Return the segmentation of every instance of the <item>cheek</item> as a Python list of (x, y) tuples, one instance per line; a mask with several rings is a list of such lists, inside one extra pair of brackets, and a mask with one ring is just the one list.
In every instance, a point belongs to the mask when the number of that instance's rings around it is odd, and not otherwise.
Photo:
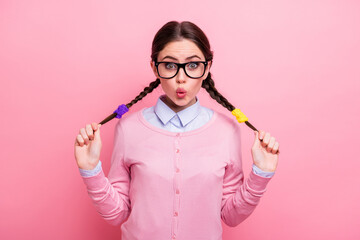
[(172, 89), (172, 86), (170, 81), (162, 81), (161, 84), (161, 86), (165, 93), (166, 92), (167, 92)]
[(201, 90), (202, 81), (198, 81), (194, 82), (194, 84), (192, 85), (192, 89), (195, 89), (193, 90), (197, 92), (195, 93), (199, 92), (200, 88)]

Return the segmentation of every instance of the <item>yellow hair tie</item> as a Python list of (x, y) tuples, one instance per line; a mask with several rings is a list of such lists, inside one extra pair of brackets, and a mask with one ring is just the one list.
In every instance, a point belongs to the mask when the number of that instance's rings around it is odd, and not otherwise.
[(236, 108), (232, 111), (232, 113), (236, 118), (239, 123), (241, 123), (247, 121), (248, 121), (248, 119), (245, 115), (245, 114), (240, 111), (240, 109)]

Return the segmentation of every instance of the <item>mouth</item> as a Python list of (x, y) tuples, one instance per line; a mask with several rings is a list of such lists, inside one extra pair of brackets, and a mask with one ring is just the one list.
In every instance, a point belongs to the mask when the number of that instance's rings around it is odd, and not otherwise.
[(178, 88), (176, 92), (178, 97), (180, 98), (184, 98), (186, 95), (186, 90), (184, 89), (179, 88), (179, 90)]

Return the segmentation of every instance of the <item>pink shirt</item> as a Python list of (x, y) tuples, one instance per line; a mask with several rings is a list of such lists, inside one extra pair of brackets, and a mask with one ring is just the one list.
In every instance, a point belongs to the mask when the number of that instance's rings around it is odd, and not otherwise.
[(94, 176), (82, 177), (96, 209), (104, 219), (113, 225), (121, 225), (122, 240), (152, 239), (161, 240), (169, 239), (192, 240), (222, 240), (222, 229), (221, 220), (229, 226), (236, 226), (247, 218), (255, 209), (266, 189), (266, 185), (273, 178), (266, 178), (255, 174), (251, 171), (248, 178), (244, 178), (242, 167), (240, 125), (236, 119), (215, 111), (210, 121), (199, 128), (185, 132), (170, 132), (152, 125), (141, 115), (143, 109), (137, 112), (128, 113), (118, 120), (115, 128), (114, 145), (109, 174), (105, 176), (103, 170)]

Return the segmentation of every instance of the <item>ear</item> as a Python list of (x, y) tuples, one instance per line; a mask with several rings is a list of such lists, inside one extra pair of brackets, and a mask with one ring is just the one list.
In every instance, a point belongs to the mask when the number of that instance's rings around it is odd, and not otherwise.
[(210, 71), (210, 69), (212, 65), (212, 61), (208, 62), (208, 65), (206, 67), (205, 77), (206, 76), (204, 79), (208, 76), (208, 74)]
[(157, 72), (156, 67), (154, 61), (150, 60), (150, 65), (156, 78), (159, 78)]
[(212, 67), (212, 59), (208, 64), (208, 69), (210, 72), (211, 65)]

